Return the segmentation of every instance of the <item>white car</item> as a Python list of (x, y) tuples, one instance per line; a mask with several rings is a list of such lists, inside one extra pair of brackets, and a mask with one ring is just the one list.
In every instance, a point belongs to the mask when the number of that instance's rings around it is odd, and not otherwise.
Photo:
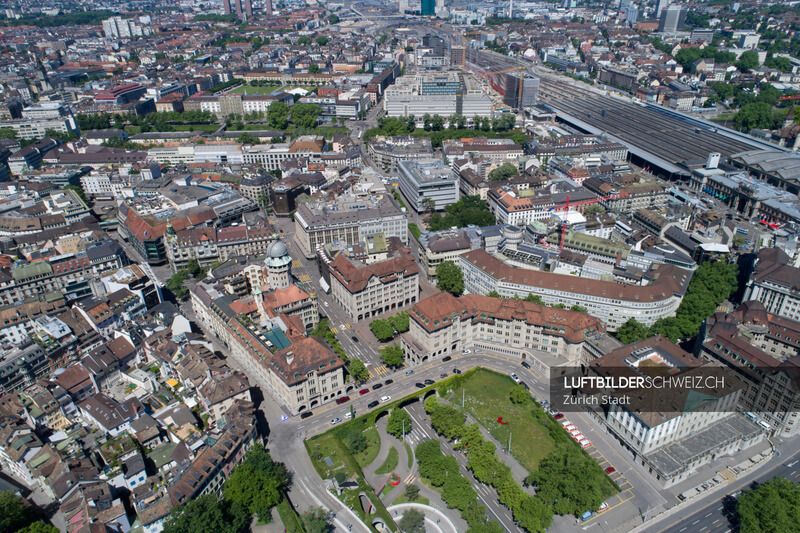
[(580, 443), (581, 441), (585, 439), (585, 436), (581, 433), (579, 431), (579, 433), (572, 435), (574, 439), (575, 440)]
[(352, 412), (347, 412), (344, 416), (343, 418), (346, 420), (351, 418), (352, 416)]
[(569, 424), (569, 425), (564, 426), (565, 430), (569, 432), (570, 432), (577, 429), (573, 424)]
[(578, 428), (568, 429), (568, 433), (573, 436), (573, 437), (582, 433), (581, 430), (577, 429)]
[(511, 374), (510, 375), (511, 379), (515, 381), (515, 383), (519, 383), (520, 382), (520, 378), (514, 373), (513, 373)]
[(324, 302), (324, 306), (327, 307), (329, 307), (329, 303), (328, 302)]
[(392, 397), (387, 395), (388, 396), (383, 396), (380, 398), (380, 402), (382, 403), (386, 403), (390, 401), (391, 401)]
[(568, 419), (564, 418), (559, 422), (563, 425), (562, 426), (566, 427), (572, 425), (572, 424)]
[(465, 350), (467, 349), (461, 351), (462, 356), (463, 355), (467, 355), (471, 354), (471, 350)]
[(338, 418), (338, 417), (331, 420), (331, 424), (334, 425), (340, 422), (341, 422), (341, 418)]
[(585, 439), (578, 441), (582, 448), (586, 448), (592, 445), (591, 441), (588, 440), (588, 439)]
[(609, 507), (608, 503), (607, 502), (603, 502), (599, 508), (597, 512), (600, 513), (608, 509)]

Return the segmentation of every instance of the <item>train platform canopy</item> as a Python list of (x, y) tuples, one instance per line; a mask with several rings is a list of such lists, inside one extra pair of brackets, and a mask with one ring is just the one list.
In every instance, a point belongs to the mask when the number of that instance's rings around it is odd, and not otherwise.
[(794, 153), (780, 151), (760, 150), (753, 150), (732, 154), (731, 160), (747, 169), (750, 173), (760, 174), (762, 179), (778, 182), (782, 188), (792, 190), (796, 193), (800, 192), (800, 156)]

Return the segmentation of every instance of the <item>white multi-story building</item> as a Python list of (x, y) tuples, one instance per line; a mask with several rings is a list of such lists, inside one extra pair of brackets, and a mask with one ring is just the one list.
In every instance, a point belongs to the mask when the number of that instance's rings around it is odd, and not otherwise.
[[(757, 425), (735, 410), (743, 387), (723, 367), (695, 358), (660, 335), (613, 350), (588, 364), (591, 373), (604, 378), (671, 376), (676, 380), (676, 385), (670, 386), (666, 379), (661, 387), (616, 389), (601, 388), (594, 396), (599, 401), (600, 397), (613, 397), (620, 400), (606, 404), (607, 411), (596, 410), (598, 416), (603, 417), (607, 428), (633, 456), (635, 461), (643, 466), (664, 486), (671, 486), (693, 475), (699, 467), (723, 455), (736, 453), (761, 441), (765, 436)], [(678, 381), (694, 385), (678, 386)], [(694, 401), (701, 396), (703, 401)]]
[(398, 237), (403, 244), (408, 244), (408, 222), (404, 214), (386, 197), (379, 196), (368, 199), (345, 195), (334, 202), (306, 203), (300, 204), (295, 213), (295, 241), (305, 256), (310, 259), (315, 256), (318, 247), (338, 241), (351, 245), (362, 242), (370, 235), (381, 233), (387, 238)]
[(778, 248), (762, 249), (757, 257), (753, 272), (749, 277), (745, 291), (744, 300), (756, 300), (762, 303), (768, 312), (796, 321), (800, 321), (800, 269), (789, 265), (790, 257)]
[(439, 159), (430, 159), (419, 161), (402, 161), (398, 162), (399, 184), (400, 190), (411, 208), (418, 212), (425, 210), (428, 201), (434, 202), (434, 209), (442, 210), (449, 205), (456, 203), (459, 199), (460, 194), (459, 177)]
[(457, 263), (463, 273), (466, 292), (485, 295), (495, 291), (504, 297), (525, 297), (531, 294), (537, 295), (548, 305), (564, 304), (567, 308), (577, 305), (587, 309), (588, 313), (601, 319), (608, 330), (615, 331), (632, 317), (648, 327), (659, 319), (674, 316), (691, 279), (691, 272), (672, 265), (654, 265), (648, 275), (652, 281), (647, 285), (641, 286), (586, 279), (579, 277), (552, 273), (509, 266), (478, 248), (458, 256)]

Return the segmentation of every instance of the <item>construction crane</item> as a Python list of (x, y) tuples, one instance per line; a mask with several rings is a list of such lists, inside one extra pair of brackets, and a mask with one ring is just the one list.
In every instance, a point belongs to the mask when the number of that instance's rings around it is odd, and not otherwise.
[[(522, 117), (522, 125), (523, 133), (525, 130), (525, 112), (522, 105), (522, 101), (524, 82), (524, 76), (520, 76), (518, 83), (518, 91), (516, 103)], [(493, 75), (501, 74), (505, 74), (528, 70), (531, 68), (527, 66), (519, 66), (515, 67), (496, 71), (487, 72), (485, 75), (489, 78)]]
[(478, 30), (464, 30), (460, 35), (459, 33), (461, 43), (462, 53), (461, 64), (463, 69), (466, 70), (468, 41), (468, 37), (471, 35), (480, 35), (481, 32)]
[(563, 250), (565, 239), (568, 219), (568, 215), (570, 208), (580, 207), (615, 199), (623, 198), (629, 196), (629, 193), (619, 193), (580, 201), (570, 204), (570, 196), (567, 194), (564, 205), (553, 207), (550, 211), (564, 211), (564, 215), (561, 221), (561, 234), (559, 244), (559, 250)]

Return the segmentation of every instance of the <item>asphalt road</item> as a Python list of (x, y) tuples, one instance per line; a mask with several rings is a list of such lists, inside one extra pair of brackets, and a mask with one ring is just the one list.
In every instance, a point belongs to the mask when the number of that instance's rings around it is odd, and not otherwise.
[(647, 531), (663, 533), (703, 533), (708, 532), (719, 533), (736, 530), (734, 526), (729, 519), (730, 504), (726, 505), (727, 501), (731, 501), (729, 496), (750, 487), (753, 482), (762, 483), (776, 476), (784, 477), (795, 483), (800, 482), (800, 450), (797, 449), (796, 442), (792, 441), (787, 443), (778, 445), (777, 450), (785, 449), (780, 456), (772, 459), (768, 465), (728, 486), (725, 492), (721, 494), (717, 493), (688, 507), (678, 515), (649, 527)]

